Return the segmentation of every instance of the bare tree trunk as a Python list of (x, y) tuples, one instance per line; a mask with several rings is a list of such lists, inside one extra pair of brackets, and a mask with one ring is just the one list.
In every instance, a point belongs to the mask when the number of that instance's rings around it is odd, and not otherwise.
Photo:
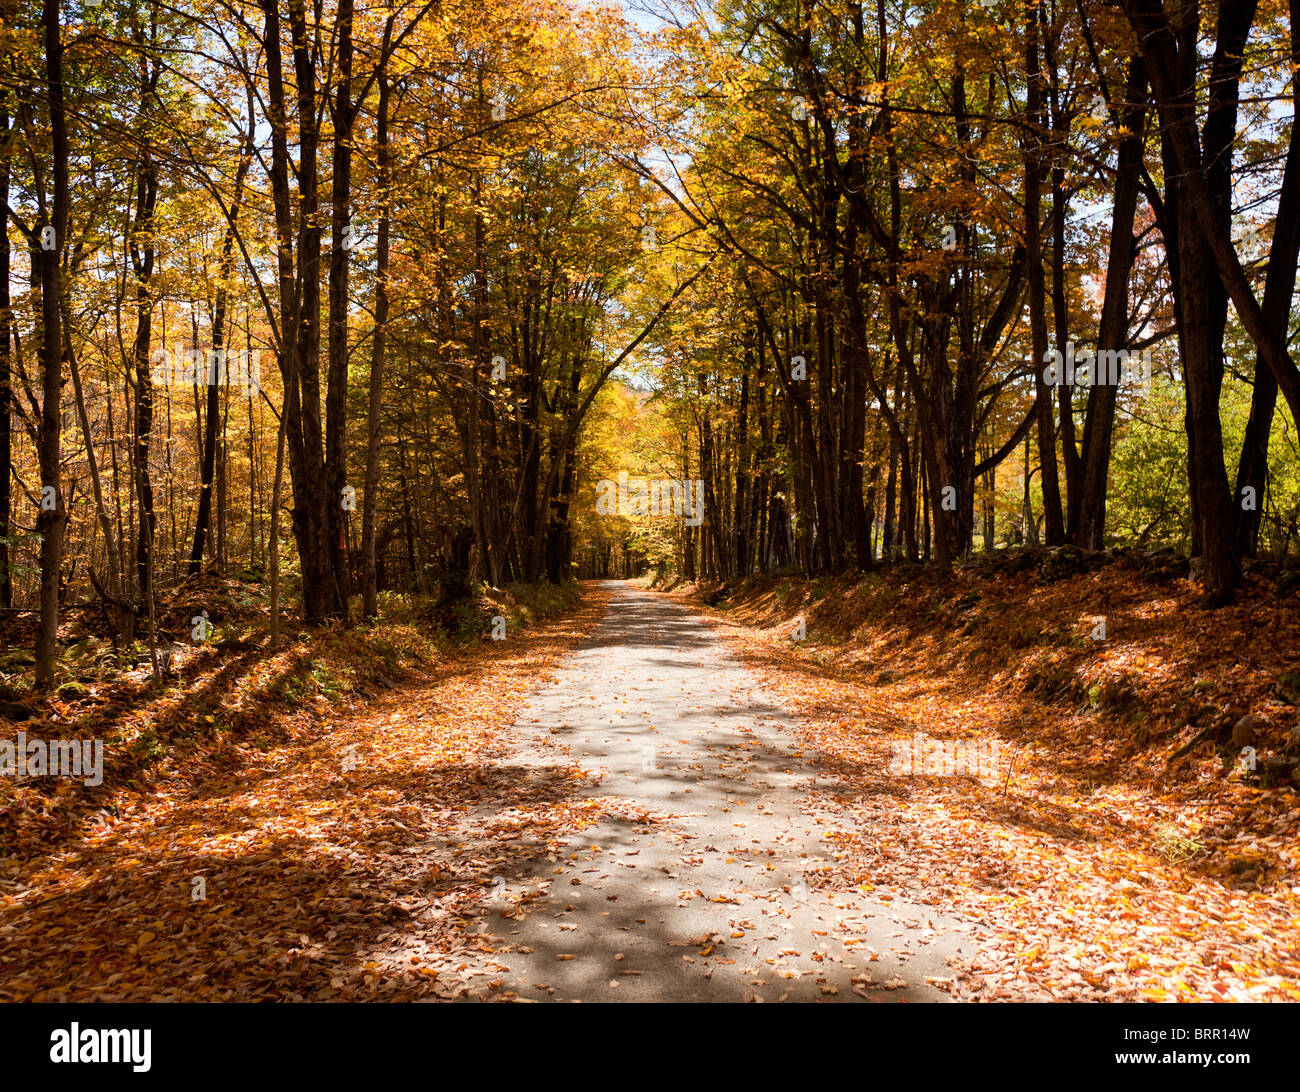
[[(11, 338), (10, 293), (9, 286), (11, 255), (7, 213), (0, 211), (0, 608), (12, 607), (12, 583), (9, 559), (9, 543), (11, 507)], [(0, 155), (0, 208), (7, 211), (10, 195), (10, 164), (8, 155)], [(8, 91), (0, 88), (0, 142), (7, 143), (11, 128), (8, 110)], [(3, 4), (4, 21), (11, 25), (11, 3)]]
[(387, 124), (389, 89), (386, 73), (381, 71), (379, 78), (379, 94), (376, 125), (380, 211), (377, 242), (375, 303), (367, 421), (367, 446), (364, 487), (362, 528), (364, 571), (363, 616), (372, 619), (377, 613), (378, 578), (376, 556), (376, 523), (386, 330), (389, 309), (388, 278), (390, 221), (389, 194), (391, 166)]
[[(188, 576), (194, 576), (200, 572), (211, 520), (218, 436), (218, 420), (220, 404), (217, 363), (223, 356), (228, 338), (226, 331), (229, 300), (228, 288), (234, 266), (234, 245), (245, 179), (251, 159), (253, 139), (250, 102), (250, 130), (236, 173), (231, 210), (224, 235), (212, 326), (212, 354), (205, 372), (207, 387), (205, 426), (202, 449), (200, 497), (195, 522), (195, 532), (188, 565)], [(228, 381), (229, 366), (225, 370)]]
[(271, 495), (271, 515), (268, 548), (270, 572), (270, 627), (269, 652), (278, 650), (281, 636), (280, 605), (279, 527), (280, 499), (285, 459), (287, 414), (282, 411), (277, 432), (277, 445), (276, 466)]
[[(82, 383), (75, 353), (69, 343), (67, 357), (73, 384), (75, 403), (83, 434), (96, 513), (104, 536), (107, 556), (111, 569), (111, 590), (117, 597), (124, 598), (123, 575), (120, 568), (118, 548), (112, 522), (104, 502), (101, 476), (94, 447), (92, 429), (86, 408)], [(70, 329), (71, 323), (64, 308), (64, 324)]]
[(36, 642), (35, 686), (42, 691), (53, 685), (60, 599), (60, 578), (66, 510), (60, 486), (62, 353), (60, 252), (65, 245), (69, 207), (68, 161), (69, 151), (63, 90), (62, 53), (59, 0), (43, 0), (44, 44), (52, 150), (53, 209), (42, 208), (38, 257), (41, 292), (42, 336), (40, 355), (42, 370), (42, 395), (39, 456), (42, 502), (36, 525), (41, 541), (39, 556), (40, 578), (40, 620)]
[[(135, 562), (141, 598), (147, 602), (152, 594), (151, 580), (155, 569), (151, 561), (156, 525), (153, 491), (149, 463), (154, 410), (150, 357), (153, 303), (151, 284), (156, 252), (153, 230), (158, 184), (152, 149), (146, 137), (138, 152), (139, 158), (136, 174), (136, 207), (129, 240), (130, 261), (135, 280), (136, 328), (132, 351), (136, 397), (134, 424), (133, 469), (138, 506)], [(142, 110), (148, 111), (151, 88), (147, 72), (142, 72), (138, 90)], [(137, 46), (143, 44), (143, 29), (136, 31)]]
[[(1292, 79), (1293, 118), (1274, 234), (1267, 263), (1262, 311), (1278, 340), (1285, 343), (1300, 250), (1300, 218), (1293, 213), (1300, 204), (1300, 124), (1300, 80)], [(1245, 556), (1256, 556), (1268, 465), (1268, 446), (1278, 391), (1277, 382), (1261, 352), (1257, 354), (1250, 412), (1242, 445), (1235, 487), (1238, 550)], [(1292, 67), (1300, 65), (1300, 0), (1290, 0), (1290, 34)]]
[(326, 496), (330, 499), (325, 509), (328, 562), (337, 591), (339, 613), (347, 620), (351, 580), (349, 572), (346, 533), (349, 508), (344, 508), (343, 499), (346, 486), (346, 433), (348, 396), (348, 292), (352, 239), (350, 219), (353, 133), (356, 109), (352, 101), (353, 0), (338, 0), (336, 20), (337, 36), (336, 62), (338, 83), (332, 114), (334, 132), (331, 165), (331, 241), (328, 275), (328, 344), (324, 468)]
[(1042, 156), (1045, 90), (1039, 55), (1038, 4), (1026, 8), (1025, 52), (1028, 87), (1025, 134), (1024, 209), (1032, 354), (1034, 363), (1035, 408), (1048, 546), (1064, 542), (1065, 530), (1060, 488), (1056, 444), (1053, 392), (1044, 378), (1048, 342), (1041, 223), (1041, 198), (1044, 175)]
[[(1128, 287), (1134, 252), (1132, 232), (1138, 197), (1147, 104), (1146, 72), (1141, 57), (1134, 57), (1130, 70), (1120, 122), (1128, 134), (1120, 143), (1116, 172), (1106, 283), (1097, 342), (1098, 353), (1124, 349), (1128, 339), (1129, 301)], [(1117, 391), (1116, 385), (1094, 384), (1089, 393), (1081, 453), (1082, 472), (1072, 537), (1079, 546), (1100, 550), (1104, 545), (1106, 497)]]

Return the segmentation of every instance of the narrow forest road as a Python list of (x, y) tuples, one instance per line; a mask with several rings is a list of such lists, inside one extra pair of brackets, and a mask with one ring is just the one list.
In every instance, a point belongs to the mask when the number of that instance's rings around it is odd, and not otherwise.
[(802, 755), (789, 719), (699, 619), (666, 597), (611, 581), (609, 609), (590, 639), (562, 664), (555, 682), (533, 698), (507, 736), (508, 759), (522, 778), (571, 761), (591, 772), (589, 794), (617, 799), (627, 819), (608, 819), (572, 837), (558, 854), (541, 854), (511, 875), (498, 877), (480, 927), (496, 961), (509, 969), (498, 988), (528, 1001), (948, 1000), (948, 994), (925, 980), (951, 976), (947, 958), (974, 952), (973, 928), (924, 906), (878, 901), (856, 889), (828, 888), (819, 872), (834, 852), (835, 819), (816, 809), (810, 789), (829, 784), (814, 755)]

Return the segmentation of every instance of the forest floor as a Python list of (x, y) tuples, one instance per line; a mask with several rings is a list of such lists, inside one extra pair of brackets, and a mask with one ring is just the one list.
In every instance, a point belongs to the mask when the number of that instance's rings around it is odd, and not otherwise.
[[(564, 765), (525, 785), (499, 771), (503, 735), (527, 697), (598, 622), (607, 596), (591, 587), (577, 605), (551, 602), (503, 640), (447, 649), (435, 647), (420, 622), (293, 634), (279, 655), (214, 647), (191, 651), (177, 678), (160, 688), (139, 665), (85, 677), (79, 691), (65, 687), (24, 724), (4, 725), (4, 736), (105, 738), (105, 782), (91, 789), (69, 779), (0, 780), (0, 1000), (394, 1000), (465, 995), (486, 945), (473, 931), (474, 911), (491, 889), (491, 879), (525, 851), (515, 840), (526, 835), (549, 842), (600, 817), (603, 803), (579, 796), (583, 771)], [(231, 633), (256, 613), (250, 599), (245, 617), (223, 600), (222, 627)], [(212, 605), (221, 589), (207, 587), (197, 599)]]
[[(797, 744), (789, 719), (694, 614), (668, 598), (614, 582), (588, 585), (574, 610), (441, 657), (413, 647), (406, 669), (381, 654), (410, 635), (400, 627), (300, 636), (279, 658), (194, 654), (180, 683), (157, 694), (146, 677), (81, 694), (81, 731), (109, 734), (117, 753), (134, 732), (147, 731), (151, 761), (134, 745), (94, 790), (48, 779), (17, 782), (3, 816), (8, 854), (0, 903), (0, 998), (43, 1000), (647, 1000), (947, 1000), (949, 957), (973, 953), (972, 924), (901, 900), (828, 885), (835, 842), (849, 831), (821, 814), (814, 790), (826, 771)], [(71, 727), (73, 710), (56, 698), (28, 730), (49, 737)], [(307, 679), (335, 681), (311, 696), (285, 701)]]
[[(0, 1000), (583, 1000), (1296, 999), (1300, 998), (1300, 801), (1286, 785), (1265, 787), (1233, 767), (1224, 734), (1242, 713), (1255, 713), (1258, 754), (1284, 753), (1295, 726), (1293, 654), (1300, 641), (1296, 593), (1254, 577), (1237, 605), (1207, 612), (1190, 582), (1160, 572), (1154, 581), (1116, 564), (1093, 572), (966, 572), (944, 582), (919, 569), (855, 581), (764, 580), (663, 594), (614, 583), (483, 610), (511, 613), (508, 638), (442, 646), (420, 620), (294, 634), (275, 657), (237, 636), (255, 623), (256, 602), (228, 584), (174, 605), (181, 625), (202, 598), (230, 639), (188, 653), (165, 685), (88, 647), (83, 670), (18, 728), (33, 737), (105, 739), (105, 783), (0, 778)], [(982, 742), (976, 774), (898, 766), (923, 741)], [(1104, 641), (1090, 640), (1098, 614), (1108, 618)]]
[[(1206, 610), (1197, 586), (1159, 555), (1076, 572), (1070, 558), (1044, 552), (1038, 564), (974, 565), (945, 582), (917, 566), (863, 579), (826, 580), (756, 579), (725, 586), (675, 588), (708, 616), (717, 633), (780, 702), (796, 712), (800, 740), (836, 777), (820, 791), (820, 807), (851, 834), (836, 836), (833, 883), (901, 897), (980, 923), (988, 939), (952, 980), (953, 994), (975, 998), (1300, 1000), (1300, 795), (1285, 783), (1267, 786), (1243, 768), (1230, 733), (1250, 713), (1259, 761), (1296, 753), (1300, 601), (1291, 578), (1252, 575), (1235, 605)], [(963, 776), (936, 763), (897, 761), (941, 742), (960, 757), (997, 742), (996, 776)]]

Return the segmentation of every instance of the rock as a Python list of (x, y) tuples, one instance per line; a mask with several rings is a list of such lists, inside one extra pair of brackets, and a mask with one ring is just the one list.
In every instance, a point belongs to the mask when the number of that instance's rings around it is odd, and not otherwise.
[(36, 710), (21, 703), (3, 700), (0, 704), (0, 716), (12, 721), (19, 722), (24, 721), (36, 716)]
[(1259, 778), (1261, 786), (1270, 787), (1290, 781), (1294, 782), (1297, 768), (1300, 764), (1288, 756), (1276, 755), (1269, 755), (1264, 758), (1259, 766)]
[(1049, 547), (1038, 563), (1038, 576), (1043, 583), (1050, 583), (1089, 571), (1092, 565), (1088, 554), (1080, 548), (1071, 545)]
[(1033, 547), (1021, 547), (1013, 551), (1009, 551), (1004, 563), (1004, 568), (1007, 573), (1018, 573), (1037, 567), (1043, 555), (1040, 549)]
[(1261, 740), (1266, 732), (1271, 729), (1272, 725), (1266, 718), (1251, 714), (1247, 714), (1239, 719), (1233, 726), (1230, 741), (1232, 748), (1239, 749), (1254, 745), (1257, 741)]
[(1281, 699), (1291, 705), (1300, 705), (1300, 671), (1289, 671), (1282, 674), (1275, 685), (1275, 691)]
[(57, 688), (57, 693), (59, 697), (67, 700), (75, 700), (87, 697), (90, 693), (89, 688), (80, 682), (72, 681), (64, 683)]
[(708, 606), (712, 607), (716, 606), (731, 595), (731, 590), (728, 584), (724, 583), (719, 586), (704, 593), (701, 597), (702, 601)]

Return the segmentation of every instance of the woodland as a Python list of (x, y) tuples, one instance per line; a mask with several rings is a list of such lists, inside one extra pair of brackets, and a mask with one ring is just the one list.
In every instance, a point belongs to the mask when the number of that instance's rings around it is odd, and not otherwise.
[[(38, 611), (37, 682), (52, 683), (61, 606), (96, 599), (143, 637), (157, 592), (208, 569), (255, 573), (308, 620), (375, 616), (380, 593), (459, 596), (475, 581), (532, 583), (648, 566), (721, 579), (778, 570), (811, 574), (925, 559), (947, 568), (972, 552), (1019, 544), (1167, 547), (1199, 560), (1207, 595), (1227, 602), (1248, 559), (1297, 551), (1296, 410), (1300, 392), (1289, 327), (1300, 231), (1289, 216), (1299, 187), (1293, 15), (1286, 5), (879, 3), (675, 6), (631, 20), (613, 8), (303, 5), (10, 5), (5, 14), (0, 335), (0, 602)], [(707, 518), (700, 527), (592, 518), (596, 481), (627, 465), (702, 485)]]

